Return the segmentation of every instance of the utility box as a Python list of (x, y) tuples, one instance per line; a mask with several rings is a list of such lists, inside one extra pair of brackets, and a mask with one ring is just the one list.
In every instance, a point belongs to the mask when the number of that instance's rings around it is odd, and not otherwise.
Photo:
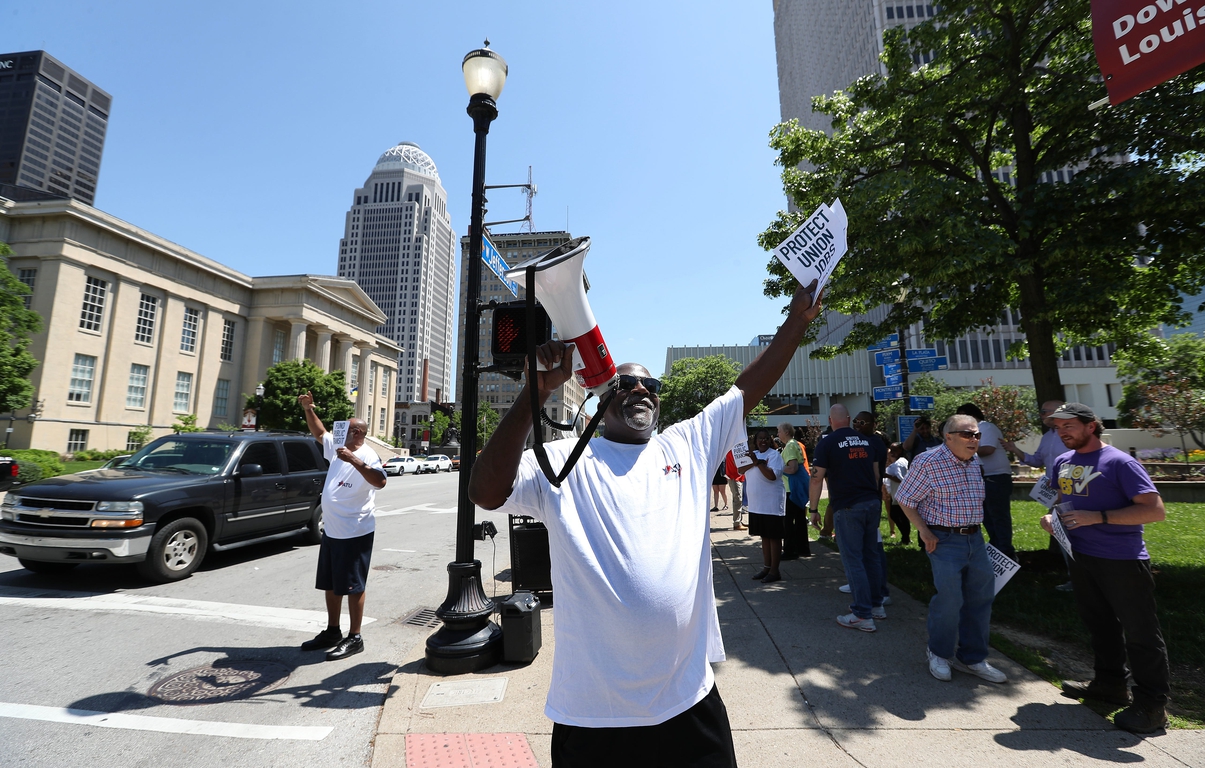
[(532, 662), (542, 646), (542, 634), (540, 616), (540, 599), (530, 592), (520, 591), (512, 595), (500, 604), (503, 638), (503, 661), (508, 662)]
[(544, 593), (552, 591), (551, 569), (548, 531), (544, 524), (528, 516), (509, 515), (509, 536), (511, 556), (511, 579), (512, 589), (516, 591), (528, 591)]

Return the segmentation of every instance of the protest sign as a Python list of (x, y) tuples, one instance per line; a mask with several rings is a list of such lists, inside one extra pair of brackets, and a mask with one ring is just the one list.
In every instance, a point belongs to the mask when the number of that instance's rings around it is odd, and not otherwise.
[(988, 542), (985, 546), (995, 577), (995, 593), (998, 594), (1003, 587), (1016, 573), (1019, 569), (1020, 565)]
[(1193, 68), (1205, 61), (1205, 7), (1181, 6), (1186, 0), (1156, 0), (1092, 0), (1091, 7), (1093, 40), (1098, 65), (1106, 86), (1110, 103), (1115, 105)]
[(1058, 489), (1052, 486), (1044, 474), (1035, 484), (1029, 496), (1043, 505), (1050, 510), (1058, 500)]
[(837, 198), (831, 207), (823, 204), (790, 235), (775, 248), (775, 254), (802, 286), (806, 286), (816, 279), (818, 292), (823, 289), (836, 266), (847, 250), (847, 217), (841, 201)]
[(337, 448), (345, 446), (350, 421), (343, 420), (334, 422), (332, 432), (334, 447)]
[(1066, 530), (1061, 521), (1061, 513), (1065, 511), (1069, 512), (1074, 510), (1069, 502), (1064, 502), (1053, 507), (1050, 519), (1054, 537), (1063, 548), (1069, 557), (1074, 558), (1070, 541)]
[(752, 466), (754, 460), (749, 455), (749, 447), (747, 441), (742, 441), (734, 446), (732, 450), (735, 464), (738, 470), (742, 471), (747, 467)]

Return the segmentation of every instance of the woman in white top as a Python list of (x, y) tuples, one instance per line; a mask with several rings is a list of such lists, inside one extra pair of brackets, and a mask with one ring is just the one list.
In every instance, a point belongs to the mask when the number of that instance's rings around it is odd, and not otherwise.
[(887, 476), (884, 481), (885, 500), (889, 501), (888, 520), (900, 529), (902, 544), (910, 544), (911, 525), (906, 515), (895, 501), (895, 496), (908, 471), (909, 463), (902, 444), (897, 442), (891, 444), (888, 449), (888, 465), (885, 471)]
[(756, 433), (752, 450), (748, 454), (754, 461), (753, 465), (745, 468), (746, 488), (748, 498), (749, 534), (762, 538), (763, 568), (753, 578), (767, 584), (781, 580), (779, 567), (785, 530), (786, 492), (781, 478), (784, 466), (780, 453), (775, 449), (769, 430), (761, 429)]

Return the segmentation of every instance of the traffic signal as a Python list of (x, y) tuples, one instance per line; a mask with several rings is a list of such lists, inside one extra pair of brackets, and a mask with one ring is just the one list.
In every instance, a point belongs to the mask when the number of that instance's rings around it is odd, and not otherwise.
[[(524, 369), (528, 346), (528, 322), (526, 302), (521, 300), (498, 305), (493, 311), (491, 342), (491, 354), (494, 365), (503, 373), (518, 379)], [(546, 342), (551, 338), (551, 321), (542, 305), (536, 303), (536, 337), (535, 342), (537, 346)]]

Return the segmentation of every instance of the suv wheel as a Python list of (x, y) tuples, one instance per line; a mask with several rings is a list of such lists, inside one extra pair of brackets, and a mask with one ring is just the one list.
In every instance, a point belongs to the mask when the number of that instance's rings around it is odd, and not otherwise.
[(19, 563), (25, 569), (35, 573), (52, 575), (64, 573), (75, 568), (79, 564), (72, 562), (54, 562), (34, 561), (21, 558), (17, 558)]
[(323, 514), (320, 502), (316, 506), (307, 529), (303, 535), (303, 539), (306, 543), (316, 545), (321, 543), (324, 529)]
[(175, 520), (160, 528), (152, 537), (145, 561), (138, 564), (139, 571), (145, 578), (157, 582), (168, 582), (183, 579), (189, 576), (198, 568), (208, 548), (208, 536), (205, 528), (200, 521), (188, 517)]

